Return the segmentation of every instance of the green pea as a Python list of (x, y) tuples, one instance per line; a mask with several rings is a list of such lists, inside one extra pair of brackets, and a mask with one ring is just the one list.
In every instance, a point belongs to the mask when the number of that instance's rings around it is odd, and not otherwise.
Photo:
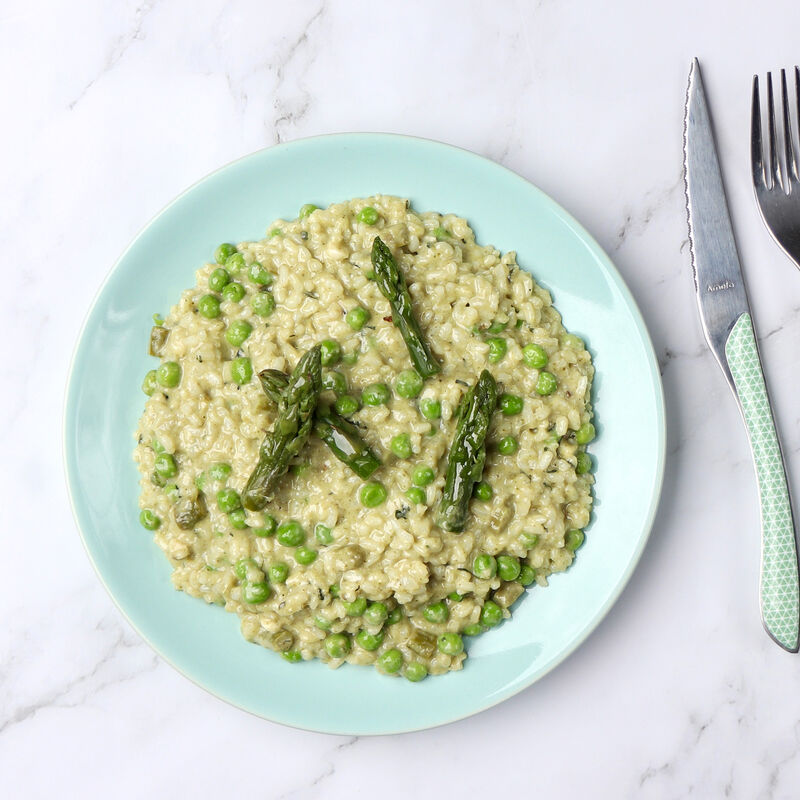
[(153, 531), (157, 529), (161, 524), (161, 520), (151, 509), (145, 509), (140, 512), (139, 519), (140, 523), (145, 529)]
[(246, 265), (245, 259), (242, 253), (238, 252), (234, 252), (225, 260), (225, 267), (229, 273), (235, 273), (243, 269)]
[(252, 331), (252, 326), (246, 320), (234, 320), (228, 327), (225, 333), (225, 338), (231, 346), (238, 348), (249, 336)]
[(427, 668), (420, 662), (412, 662), (406, 666), (403, 673), (407, 680), (414, 682), (418, 682), (424, 679), (428, 673)]
[(427, 419), (437, 419), (441, 417), (441, 403), (437, 400), (429, 398), (424, 398), (420, 400), (419, 406), (423, 417)]
[(164, 486), (164, 492), (171, 502), (175, 503), (180, 497), (180, 492), (179, 488), (176, 483), (171, 483)]
[(362, 307), (357, 306), (347, 312), (345, 319), (346, 322), (352, 330), (357, 331), (361, 330), (369, 319), (370, 315), (368, 311)]
[(493, 495), (493, 490), (490, 484), (485, 481), (480, 481), (473, 487), (473, 496), (480, 501), (487, 502), (491, 500)]
[(405, 493), (406, 498), (411, 502), (416, 505), (425, 503), (427, 498), (425, 490), (418, 487), (410, 487)]
[(205, 472), (201, 472), (195, 477), (194, 482), (195, 486), (202, 492), (205, 492), (205, 485), (207, 480), (207, 476)]
[(483, 627), (479, 624), (475, 623), (466, 626), (463, 630), (463, 634), (467, 636), (476, 636), (483, 632)]
[(591, 472), (593, 464), (591, 457), (587, 452), (579, 452), (577, 455), (576, 470), (576, 474), (581, 475)]
[(324, 643), (326, 651), (330, 657), (336, 659), (343, 658), (351, 651), (351, 642), (349, 637), (343, 633), (338, 633), (327, 636)]
[(159, 385), (166, 388), (173, 388), (177, 386), (181, 379), (182, 370), (178, 363), (171, 361), (166, 361), (159, 365), (156, 371), (156, 380)]
[(296, 548), (294, 556), (297, 562), (302, 565), (308, 565), (312, 563), (316, 560), (318, 553), (317, 551), (306, 546), (301, 546)]
[(197, 305), (200, 315), (208, 319), (214, 319), (220, 316), (220, 301), (216, 296), (209, 294), (200, 297)]
[(487, 627), (493, 627), (500, 623), (503, 619), (503, 614), (502, 610), (497, 604), (490, 600), (487, 600), (481, 610), (480, 619), (481, 624)]
[(361, 400), (362, 404), (366, 406), (378, 406), (387, 403), (391, 397), (391, 392), (388, 386), (383, 383), (376, 383), (368, 386), (363, 390)]
[(320, 348), (321, 362), (323, 366), (330, 366), (335, 364), (341, 359), (342, 351), (340, 344), (333, 340), (327, 340), (320, 342)]
[(519, 539), (524, 547), (528, 550), (532, 549), (538, 544), (539, 538), (538, 534), (534, 534), (526, 531), (523, 531), (520, 535)]
[(208, 470), (208, 476), (215, 481), (224, 481), (230, 476), (232, 469), (229, 464), (223, 462), (219, 462), (212, 465)]
[(315, 615), (314, 622), (316, 627), (322, 630), (329, 630), (332, 625), (332, 621), (328, 619), (321, 615)]
[(334, 538), (330, 527), (319, 522), (315, 527), (314, 531), (315, 537), (320, 544), (327, 545), (331, 544), (333, 542)]
[(463, 652), (464, 648), (462, 637), (458, 633), (448, 632), (439, 636), (437, 640), (437, 646), (440, 651), (446, 655), (455, 656)]
[(142, 390), (146, 395), (151, 396), (153, 395), (157, 388), (158, 383), (157, 378), (157, 371), (154, 369), (148, 371), (145, 375), (142, 385)]
[(229, 283), (223, 288), (222, 293), (225, 300), (234, 303), (239, 303), (244, 298), (246, 291), (242, 284), (235, 282)]
[(578, 444), (585, 445), (591, 442), (595, 438), (596, 434), (595, 427), (590, 421), (581, 425), (579, 429), (575, 433), (575, 439)]
[(276, 584), (280, 584), (285, 583), (290, 571), (288, 565), (282, 562), (277, 562), (270, 565), (268, 569), (268, 573), (270, 581)]
[(555, 377), (552, 373), (545, 371), (541, 371), (538, 376), (535, 388), (536, 392), (540, 395), (545, 396), (552, 394), (557, 389), (557, 381)]
[(236, 246), (230, 243), (221, 243), (216, 249), (214, 255), (215, 259), (218, 264), (224, 264), (231, 255), (236, 252)]
[(242, 584), (242, 598), (245, 603), (252, 604), (259, 604), (264, 602), (271, 596), (271, 588), (268, 583), (262, 581), (256, 582), (251, 582), (247, 581)]
[(510, 435), (502, 438), (498, 443), (498, 451), (503, 455), (513, 455), (518, 449), (519, 445), (517, 439), (513, 436)]
[(221, 489), (216, 496), (217, 503), (221, 511), (228, 513), (241, 507), (241, 500), (239, 495), (234, 489)]
[(404, 370), (399, 373), (395, 382), (395, 389), (398, 395), (402, 397), (411, 399), (417, 397), (422, 390), (423, 386), (423, 378), (413, 369)]
[(360, 597), (351, 602), (345, 602), (344, 605), (347, 616), (355, 617), (363, 615), (367, 606), (367, 599)]
[(478, 579), (490, 579), (495, 576), (497, 569), (497, 563), (495, 558), (488, 554), (480, 554), (474, 559), (472, 572)]
[(241, 530), (245, 529), (248, 527), (246, 519), (246, 511), (242, 508), (238, 508), (228, 514), (228, 518), (231, 525), (234, 529)]
[(376, 627), (381, 625), (386, 621), (389, 612), (386, 605), (381, 602), (373, 602), (368, 606), (363, 615), (364, 620), (368, 625)]
[(386, 651), (377, 659), (376, 664), (378, 668), (387, 674), (395, 674), (401, 669), (403, 662), (403, 657), (400, 651), (396, 649), (391, 649)]
[(536, 369), (542, 369), (548, 364), (548, 356), (545, 350), (540, 345), (533, 343), (529, 343), (522, 348), (522, 353), (523, 361), (528, 367)]
[(583, 531), (576, 529), (567, 530), (565, 537), (565, 544), (566, 548), (573, 552), (577, 550), (584, 543), (585, 537)]
[(296, 547), (300, 545), (304, 542), (306, 536), (305, 531), (299, 522), (295, 520), (290, 520), (280, 524), (277, 529), (276, 536), (278, 542), (282, 545), (288, 547)]
[(332, 584), (329, 588), (330, 595), (334, 598), (338, 598), (340, 594), (340, 588), (338, 584)]
[(273, 276), (261, 263), (256, 261), (251, 264), (248, 269), (248, 274), (251, 280), (259, 285), (266, 286), (270, 285), (274, 280)]
[(437, 226), (432, 232), (436, 239), (440, 241), (448, 239), (450, 235), (447, 230), (440, 226)]
[(252, 533), (261, 538), (266, 538), (274, 535), (277, 527), (277, 522), (274, 517), (268, 514), (264, 514), (262, 525), (252, 528)]
[(210, 289), (215, 292), (221, 292), (230, 281), (230, 275), (226, 269), (220, 267), (213, 270), (210, 274), (208, 280), (208, 284)]
[(334, 392), (338, 398), (347, 392), (347, 381), (343, 374), (337, 371), (328, 371), (324, 373), (322, 380), (322, 389)]
[(464, 596), (455, 591), (448, 594), (448, 599), (454, 602), (459, 602), (463, 600)]
[(292, 650), (288, 651), (281, 652), (281, 657), (290, 663), (297, 663), (302, 661), (302, 655), (300, 651), (296, 650)]
[(426, 465), (418, 465), (412, 472), (412, 484), (419, 487), (424, 487), (432, 483), (435, 478), (435, 473), (433, 469)]
[(399, 458), (405, 459), (410, 457), (412, 453), (412, 448), (410, 435), (407, 433), (403, 433), (394, 436), (391, 440), (390, 445), (391, 452)]
[(383, 642), (384, 636), (383, 631), (373, 634), (365, 630), (360, 630), (356, 636), (356, 642), (364, 649), (370, 652), (377, 650)]
[(508, 325), (508, 321), (493, 321), (489, 327), (487, 331), (490, 334), (497, 334), (505, 331)]
[(374, 508), (384, 503), (387, 498), (387, 491), (381, 482), (373, 481), (364, 484), (359, 491), (359, 497), (361, 504), (368, 508)]
[(441, 624), (447, 621), (449, 617), (449, 611), (446, 602), (441, 601), (427, 605), (423, 611), (424, 618), (429, 622), (436, 624)]
[(377, 222), (379, 218), (379, 214), (376, 209), (370, 206), (365, 206), (357, 215), (358, 220), (370, 226), (374, 226)]
[(346, 417), (351, 415), (358, 411), (360, 406), (359, 400), (351, 395), (346, 394), (337, 398), (337, 399), (334, 405), (336, 411), (341, 415)]
[(250, 558), (240, 558), (234, 566), (234, 573), (239, 580), (242, 581), (247, 580), (248, 574), (252, 571), (258, 570), (258, 566), (254, 559)]
[(163, 478), (167, 478), (174, 477), (177, 473), (178, 470), (176, 461), (172, 455), (167, 453), (162, 453), (156, 457), (154, 464), (155, 472)]
[(250, 304), (252, 309), (255, 314), (261, 317), (269, 317), (275, 311), (276, 303), (274, 296), (269, 292), (261, 291), (254, 294), (251, 298)]
[(505, 393), (501, 395), (499, 402), (499, 408), (503, 415), (508, 416), (512, 416), (521, 413), (524, 405), (524, 402), (522, 398), (513, 394)]
[(318, 206), (308, 203), (302, 206), (300, 210), (298, 216), (300, 220), (307, 217), (314, 211), (318, 209)]
[(403, 611), (401, 607), (397, 606), (390, 612), (386, 622), (388, 626), (395, 624), (400, 621), (403, 617)]
[(526, 587), (532, 584), (535, 580), (536, 573), (534, 569), (526, 564), (521, 567), (518, 579), (519, 583), (523, 586)]
[(518, 558), (512, 556), (502, 555), (497, 557), (497, 568), (498, 576), (504, 581), (514, 581), (520, 576), (521, 568)]
[(494, 337), (487, 340), (488, 348), (488, 353), (487, 357), (489, 362), (493, 364), (499, 363), (505, 356), (507, 352), (507, 343), (504, 338)]
[(252, 365), (250, 359), (246, 357), (239, 357), (231, 360), (231, 377), (234, 383), (241, 385), (249, 383), (252, 378)]

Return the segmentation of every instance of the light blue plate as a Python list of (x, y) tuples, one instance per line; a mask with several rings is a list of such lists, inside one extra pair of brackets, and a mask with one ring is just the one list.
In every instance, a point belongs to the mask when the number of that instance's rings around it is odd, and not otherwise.
[[(344, 734), (383, 734), (436, 726), (479, 712), (521, 691), (557, 665), (587, 637), (615, 602), (637, 563), (652, 524), (662, 482), (665, 448), (663, 397), (655, 356), (641, 315), (616, 269), (585, 230), (541, 191), (503, 167), (468, 152), (430, 141), (380, 134), (348, 134), (306, 139), (260, 151), (218, 170), (178, 197), (141, 232), (111, 271), (89, 314), (77, 347), (68, 387), (65, 417), (66, 469), (74, 510), (88, 554), (110, 594), (138, 632), (175, 668), (223, 700), (271, 720), (305, 729)], [(346, 666), (334, 672), (318, 661), (293, 665), (240, 637), (238, 617), (173, 590), (166, 558), (138, 522), (138, 475), (132, 460), (133, 434), (145, 399), (140, 387), (144, 373), (154, 365), (145, 352), (153, 311), (167, 312), (220, 242), (262, 238), (274, 217), (293, 218), (303, 203), (327, 204), (378, 192), (410, 198), (415, 209), (453, 212), (468, 219), (481, 243), (518, 251), (519, 263), (550, 289), (567, 328), (586, 339), (594, 356), (597, 373), (594, 392), (600, 436), (591, 449), (597, 466), (596, 514), (575, 566), (544, 589), (534, 588), (517, 604), (512, 621), (472, 641), (464, 670), (416, 683), (383, 677), (375, 669)]]

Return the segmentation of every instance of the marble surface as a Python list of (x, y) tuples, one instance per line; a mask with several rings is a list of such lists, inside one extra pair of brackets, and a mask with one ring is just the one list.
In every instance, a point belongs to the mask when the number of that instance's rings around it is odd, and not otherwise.
[[(800, 410), (796, 389), (800, 367), (800, 275), (769, 239), (757, 216), (748, 179), (749, 84), (752, 73), (798, 62), (798, 7), (792, 0), (760, 3), (761, 36), (746, 2), (538, 0), (534, 2), (251, 2), (6, 0), (0, 3), (0, 97), (4, 111), (0, 134), (0, 246), (9, 294), (0, 420), (4, 459), (0, 521), (4, 565), (0, 591), (0, 771), (5, 797), (191, 797), (338, 798), (372, 787), (383, 797), (426, 797), (455, 789), (462, 798), (501, 791), (552, 797), (797, 798), (800, 784), (800, 659), (776, 648), (761, 630), (758, 614), (759, 517), (751, 456), (734, 401), (702, 338), (692, 290), (681, 178), (682, 106), (690, 57), (702, 58), (763, 356), (787, 455), (795, 497), (800, 498)], [(177, 193), (214, 168), (262, 146), (319, 133), (356, 130), (392, 131), (443, 140), (494, 158), (537, 184), (574, 213), (612, 255), (642, 308), (661, 363), (668, 413), (668, 456), (663, 497), (649, 546), (628, 588), (601, 626), (560, 668), (511, 701), (461, 723), (404, 737), (345, 738), (288, 730), (229, 707), (178, 675), (130, 629), (96, 577), (81, 546), (66, 496), (60, 450), (63, 389), (73, 347), (85, 312), (106, 272), (135, 233)]]

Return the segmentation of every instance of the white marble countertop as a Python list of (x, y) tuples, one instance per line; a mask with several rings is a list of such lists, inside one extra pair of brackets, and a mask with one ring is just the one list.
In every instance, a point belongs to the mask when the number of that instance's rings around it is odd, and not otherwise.
[[(355, 789), (374, 788), (382, 797), (483, 796), (496, 791), (544, 797), (791, 798), (800, 790), (800, 658), (780, 651), (761, 630), (758, 612), (759, 517), (754, 476), (745, 433), (732, 397), (702, 338), (692, 290), (681, 174), (682, 107), (690, 57), (702, 58), (762, 351), (796, 494), (800, 499), (800, 313), (800, 275), (769, 238), (756, 213), (748, 173), (749, 88), (752, 74), (797, 63), (799, 14), (795, 0), (762, 4), (757, 15), (734, 3), (549, 0), (501, 2), (407, 0), (403, 3), (146, 0), (5, 0), (0, 7), (2, 123), (0, 127), (0, 244), (9, 295), (2, 395), (3, 499), (0, 505), (3, 575), (0, 587), (0, 773), (5, 797), (350, 797)], [(614, 258), (645, 314), (661, 365), (668, 412), (668, 456), (663, 497), (650, 543), (628, 588), (596, 633), (558, 669), (513, 700), (480, 715), (437, 730), (397, 737), (351, 739), (285, 729), (227, 706), (174, 672), (131, 630), (101, 586), (82, 548), (67, 501), (60, 450), (63, 389), (72, 350), (87, 307), (112, 263), (141, 226), (183, 188), (216, 167), (265, 145), (320, 133), (353, 130), (394, 131), (442, 140), (494, 158), (539, 185), (578, 217)]]

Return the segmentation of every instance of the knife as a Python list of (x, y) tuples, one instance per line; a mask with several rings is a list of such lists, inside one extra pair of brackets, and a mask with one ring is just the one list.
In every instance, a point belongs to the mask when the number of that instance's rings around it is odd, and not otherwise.
[(764, 379), (740, 262), (735, 242), (698, 61), (694, 59), (690, 70), (686, 104), (684, 134), (684, 168), (691, 257), (696, 294), (705, 337), (736, 398), (746, 426), (754, 461), (759, 491), (762, 529), (761, 544), (760, 601), (762, 623), (770, 637), (785, 650), (797, 653), (800, 642), (800, 584), (798, 580), (797, 542), (784, 463)]

